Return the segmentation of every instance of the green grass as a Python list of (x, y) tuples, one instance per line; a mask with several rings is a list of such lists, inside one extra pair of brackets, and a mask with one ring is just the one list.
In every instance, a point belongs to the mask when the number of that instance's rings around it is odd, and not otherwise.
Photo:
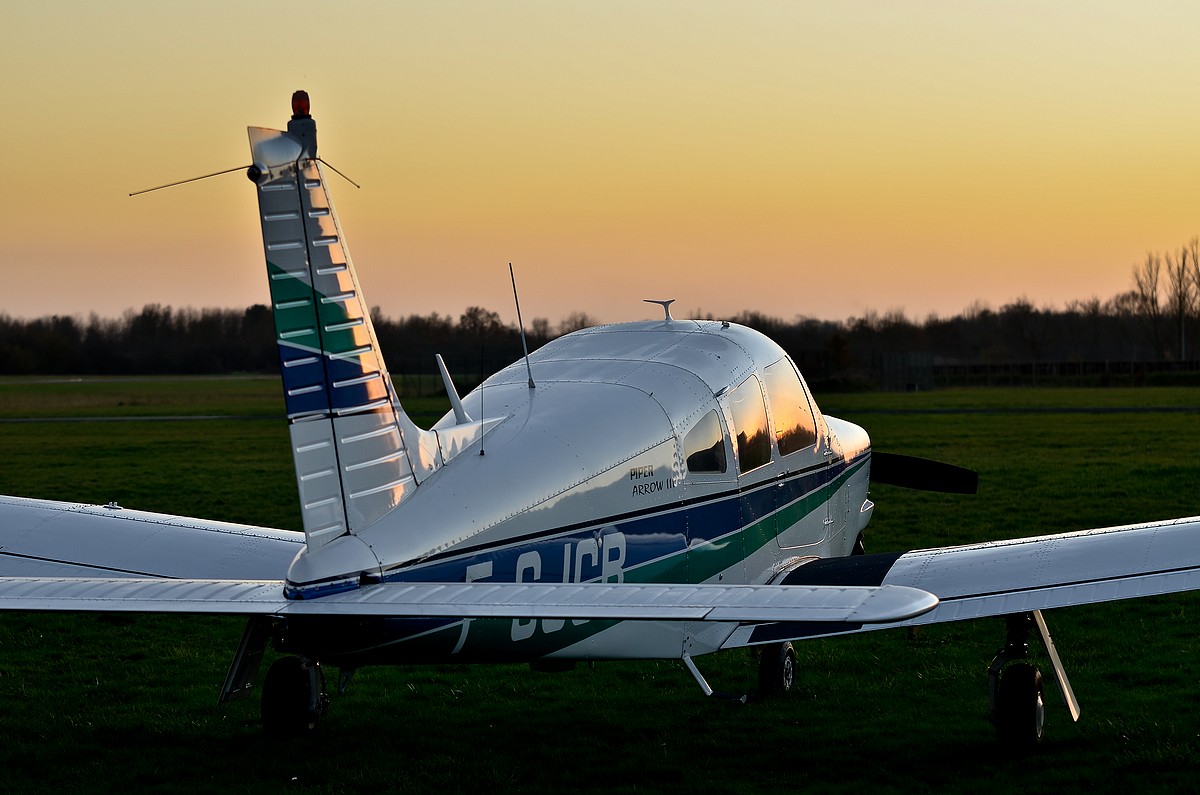
[[(986, 718), (986, 665), (1004, 636), (998, 619), (926, 628), (914, 637), (895, 630), (797, 645), (801, 674), (791, 698), (739, 706), (705, 699), (677, 662), (609, 663), (548, 675), (509, 665), (365, 669), (334, 705), (319, 737), (292, 745), (265, 740), (258, 731), (256, 702), (215, 707), (216, 694), (242, 627), (237, 620), (191, 617), (10, 614), (0, 616), (0, 780), (5, 791), (158, 789), (249, 792), (381, 790), (420, 791), (765, 791), (941, 792), (1188, 791), (1200, 780), (1200, 686), (1196, 682), (1198, 598), (1188, 595), (1055, 611), (1047, 616), (1084, 708), (1083, 721), (1073, 726), (1050, 692), (1048, 740), (1036, 756), (1012, 760), (999, 751)], [(872, 490), (878, 508), (867, 540), (871, 551), (908, 549), (1199, 513), (1196, 414), (1004, 414), (1003, 407), (1192, 406), (1200, 404), (1200, 390), (959, 390), (918, 395), (818, 395), (825, 410), (865, 426), (879, 449), (926, 455), (978, 468), (982, 492), (975, 498), (926, 494), (880, 486)], [(228, 412), (261, 420), (0, 423), (0, 493), (90, 501), (282, 527), (296, 527), (295, 489), (276, 381), (155, 380), (74, 389), (34, 383), (0, 385), (0, 417), (91, 415), (215, 414), (222, 399), (240, 407)], [(749, 690), (755, 677), (745, 651), (701, 657), (697, 664), (719, 690)], [(896, 407), (995, 409), (990, 414), (887, 414)], [(441, 410), (435, 402), (409, 409), (426, 423)]]
[(819, 399), (824, 410), (832, 413), (856, 411), (877, 412), (939, 410), (965, 410), (969, 411), (1097, 408), (1188, 408), (1200, 412), (1200, 388), (1178, 387), (1137, 388), (1127, 387), (1085, 389), (1050, 386), (1046, 387), (998, 388), (958, 388), (912, 393), (864, 393), (840, 394)]
[(284, 412), (282, 393), (278, 376), (234, 376), (223, 378), (185, 376), (157, 377), (40, 377), (0, 378), (0, 417), (76, 417), (194, 415), (257, 416), (282, 416)]

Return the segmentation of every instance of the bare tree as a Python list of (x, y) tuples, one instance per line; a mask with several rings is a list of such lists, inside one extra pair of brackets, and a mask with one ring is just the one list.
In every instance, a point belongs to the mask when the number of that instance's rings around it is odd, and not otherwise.
[(478, 306), (470, 306), (459, 318), (459, 332), (471, 336), (483, 337), (498, 333), (504, 329), (498, 313)]
[(1103, 304), (1102, 311), (1106, 315), (1122, 319), (1132, 318), (1137, 315), (1139, 302), (1137, 290), (1130, 290), (1119, 294), (1109, 299)]
[(1193, 286), (1196, 290), (1197, 303), (1200, 304), (1200, 237), (1193, 237), (1186, 246), (1190, 260)]
[(1016, 342), (1022, 356), (1035, 361), (1040, 361), (1047, 333), (1046, 314), (1039, 310), (1028, 297), (1023, 296), (1003, 306), (999, 311), (1002, 329), (1006, 330), (1006, 335)]
[[(1077, 348), (1071, 353), (1077, 356), (1095, 358), (1098, 354), (1105, 318), (1104, 307), (1097, 295), (1087, 299), (1078, 299), (1067, 302), (1064, 308), (1066, 317), (1077, 320), (1079, 333), (1074, 340)], [(1048, 315), (1053, 313), (1048, 311)]]
[(1184, 248), (1187, 253), (1190, 265), (1190, 272), (1193, 300), (1191, 314), (1193, 318), (1200, 317), (1200, 237), (1193, 237)]
[(585, 312), (581, 311), (573, 311), (559, 323), (559, 334), (566, 334), (574, 331), (593, 326), (598, 324), (597, 320)]
[(1164, 312), (1159, 298), (1162, 264), (1161, 256), (1149, 252), (1141, 265), (1134, 265), (1133, 275), (1138, 314), (1146, 325), (1155, 352), (1159, 359), (1165, 358), (1165, 348), (1162, 331)]
[(1177, 325), (1179, 336), (1179, 360), (1184, 361), (1187, 357), (1187, 321), (1194, 313), (1196, 291), (1189, 265), (1190, 254), (1188, 246), (1182, 246), (1177, 253), (1168, 252), (1164, 258), (1168, 279), (1168, 307)]
[(549, 320), (544, 317), (535, 317), (531, 322), (529, 336), (531, 342), (536, 346), (540, 346), (551, 339), (551, 329)]

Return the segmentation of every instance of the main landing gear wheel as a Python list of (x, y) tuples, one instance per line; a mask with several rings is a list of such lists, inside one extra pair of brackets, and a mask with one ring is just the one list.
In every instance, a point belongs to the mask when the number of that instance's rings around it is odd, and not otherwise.
[(1006, 615), (1006, 643), (997, 653), (988, 669), (990, 718), (1002, 743), (1016, 751), (1030, 751), (1043, 740), (1045, 727), (1045, 709), (1042, 674), (1030, 659), (1028, 638), (1037, 621), (1034, 613)]
[(761, 649), (758, 674), (760, 696), (770, 697), (784, 695), (790, 691), (794, 682), (796, 667), (796, 656), (791, 642), (782, 643), (765, 645)]
[(1032, 748), (1041, 742), (1044, 735), (1045, 711), (1042, 674), (1036, 667), (1028, 663), (1012, 663), (1001, 672), (996, 691), (995, 724), (1000, 740), (1010, 747), (1022, 749)]
[(268, 735), (278, 737), (295, 737), (314, 733), (320, 719), (328, 710), (328, 697), (325, 691), (323, 674), (317, 662), (290, 655), (275, 661), (269, 669), (264, 682), (261, 700), (261, 714), (263, 730)]

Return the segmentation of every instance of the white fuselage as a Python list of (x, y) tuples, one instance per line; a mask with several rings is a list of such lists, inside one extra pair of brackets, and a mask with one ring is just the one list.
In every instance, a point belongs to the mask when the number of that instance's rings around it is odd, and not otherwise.
[[(869, 440), (860, 427), (821, 415), (786, 353), (768, 338), (748, 328), (721, 322), (667, 320), (595, 327), (557, 339), (530, 356), (535, 387), (529, 388), (524, 361), (504, 369), (462, 400), (470, 417), (498, 420), (481, 439), (454, 453), (402, 504), (369, 527), (299, 556), (288, 575), (294, 592), (326, 583), (404, 581), (767, 583), (803, 559), (847, 555), (870, 515), (867, 491)], [(374, 641), (355, 640), (354, 648), (391, 659), (496, 657), (499, 643), (514, 660), (552, 656), (576, 658), (673, 657), (715, 650), (734, 627), (717, 624), (694, 636), (687, 625), (519, 620), (379, 624)], [(451, 412), (433, 427), (437, 432), (457, 422)], [(322, 649), (323, 660), (353, 651)], [(798, 432), (788, 435), (781, 423), (797, 423)]]

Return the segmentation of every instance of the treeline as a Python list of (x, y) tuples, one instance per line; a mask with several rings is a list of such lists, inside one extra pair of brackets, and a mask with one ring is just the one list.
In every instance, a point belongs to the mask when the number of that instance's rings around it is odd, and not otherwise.
[(278, 369), (278, 356), (275, 350), (273, 319), (269, 307), (256, 305), (244, 310), (173, 308), (155, 304), (146, 306), (139, 312), (128, 311), (120, 318), (53, 316), (24, 321), (0, 314), (0, 374), (200, 374), (234, 372), (267, 372)]
[[(118, 318), (54, 316), (22, 321), (0, 313), (0, 375), (45, 374), (119, 375), (130, 374), (199, 374), (278, 371), (273, 315), (266, 305), (255, 305), (243, 310), (175, 308), (152, 304)], [(376, 307), (371, 314), (385, 356), (399, 364), (418, 358), (431, 360), (439, 352), (449, 361), (470, 362), (468, 370), (473, 376), (486, 367), (489, 373), (513, 360), (522, 350), (519, 330), (502, 322), (498, 313), (473, 306), (456, 319), (438, 314), (414, 315), (396, 320), (383, 316)], [(546, 319), (535, 319), (526, 335), (532, 349), (561, 334), (596, 322), (584, 313), (574, 313), (553, 328)]]
[[(748, 311), (727, 319), (764, 331), (792, 354), (811, 381), (837, 386), (879, 386), (881, 374), (899, 367), (910, 372), (896, 376), (901, 381), (927, 383), (935, 369), (965, 365), (1009, 366), (1048, 363), (1107, 363), (1184, 364), (1196, 362), (1200, 341), (1200, 242), (1195, 240), (1175, 251), (1151, 255), (1132, 270), (1132, 289), (1107, 300), (1074, 301), (1062, 308), (1039, 307), (1024, 297), (994, 309), (979, 302), (953, 318), (932, 316), (917, 322), (898, 310), (835, 321), (799, 317), (790, 321)], [(56, 316), (23, 321), (0, 313), (0, 374), (194, 374), (277, 371), (278, 365), (271, 309), (259, 304), (243, 310), (174, 308), (148, 304), (140, 312), (128, 311), (120, 318)], [(521, 356), (520, 332), (487, 309), (473, 306), (456, 318), (435, 313), (392, 319), (373, 309), (374, 326), (394, 377), (434, 374), (433, 355), (439, 352), (468, 383), (492, 372)], [(526, 333), (531, 351), (559, 335), (597, 322), (584, 313), (574, 313), (553, 326), (545, 317), (532, 320)]]
[[(1023, 298), (994, 310), (979, 304), (952, 318), (930, 317), (918, 323), (897, 311), (834, 321), (799, 318), (791, 322), (752, 311), (726, 318), (762, 331), (777, 341), (809, 370), (833, 377), (867, 373), (882, 355), (928, 353), (939, 363), (965, 362), (1000, 364), (1057, 361), (1178, 361), (1186, 351), (1168, 342), (1173, 321), (1140, 313), (1128, 294), (1106, 302), (1076, 302), (1063, 309), (1039, 308)], [(150, 305), (117, 319), (58, 316), (23, 321), (0, 314), (0, 372), (7, 374), (193, 374), (275, 371), (278, 366), (270, 308), (259, 304), (243, 310), (212, 309), (194, 310)], [(435, 313), (394, 319), (372, 313), (377, 334), (392, 371), (402, 372), (428, 360), (422, 371), (431, 371), (433, 354), (439, 353), (471, 374), (493, 371), (521, 355), (519, 330), (502, 322), (497, 313), (474, 306), (456, 319)], [(540, 319), (530, 324), (528, 340), (531, 351), (563, 332), (590, 324), (590, 319), (574, 316), (555, 327)], [(1188, 316), (1184, 327), (1195, 332), (1196, 317)]]

